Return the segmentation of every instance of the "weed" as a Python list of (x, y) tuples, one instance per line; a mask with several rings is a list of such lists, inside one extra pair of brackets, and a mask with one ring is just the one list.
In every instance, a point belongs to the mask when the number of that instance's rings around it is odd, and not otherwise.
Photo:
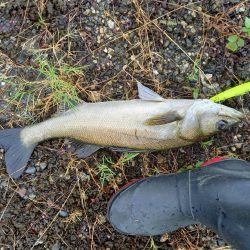
[(110, 165), (114, 164), (114, 162), (109, 158), (105, 156), (102, 159), (102, 163), (98, 164), (97, 167), (98, 170), (97, 173), (100, 177), (100, 182), (102, 186), (102, 187), (108, 182), (112, 179), (114, 178), (114, 172), (110, 169)]
[(155, 250), (156, 250), (160, 247), (158, 246), (157, 246), (153, 238), (154, 237), (150, 237), (150, 249)]
[(197, 163), (196, 161), (194, 168), (200, 168), (204, 162), (202, 161), (198, 161)]
[(197, 88), (193, 88), (192, 91), (193, 89), (192, 93), (193, 99), (198, 99), (199, 95), (199, 89)]
[(35, 0), (35, 3), (37, 6), (38, 13), (37, 11), (38, 17), (38, 21), (37, 26), (42, 28), (46, 28), (48, 24), (49, 23), (46, 23), (44, 16), (44, 11), (46, 7), (46, 4), (44, 0)]
[(128, 162), (137, 156), (139, 153), (124, 153), (119, 161), (119, 162), (123, 164), (124, 163)]
[(250, 38), (250, 18), (246, 17), (245, 20), (244, 25), (242, 29), (243, 33), (244, 31)]
[(207, 149), (207, 146), (211, 146), (213, 142), (212, 138), (211, 140), (205, 141), (204, 141), (200, 143), (203, 148), (206, 149)]
[(235, 153), (231, 152), (227, 152), (227, 154), (223, 156), (226, 156), (230, 158), (239, 158), (239, 156)]
[(63, 221), (66, 223), (75, 223), (82, 220), (82, 212), (78, 210), (77, 210), (73, 212)]
[(150, 170), (146, 171), (145, 175), (149, 177), (152, 176), (164, 174), (168, 174), (169, 173), (168, 170), (167, 170), (163, 168), (157, 168), (157, 166), (152, 166), (151, 165)]
[(200, 59), (196, 58), (194, 61), (192, 71), (188, 76), (189, 77), (187, 77), (189, 81), (196, 81), (194, 82), (198, 81), (199, 77), (199, 69)]
[(234, 52), (236, 51), (245, 45), (245, 43), (244, 39), (241, 38), (237, 35), (232, 35), (228, 37), (228, 41), (226, 45), (226, 49), (227, 48), (232, 51)]
[(192, 165), (189, 165), (185, 166), (181, 168), (176, 172), (180, 173), (178, 172), (184, 172), (189, 170), (193, 170), (194, 168), (194, 166)]
[(64, 64), (52, 65), (43, 55), (39, 54), (34, 61), (36, 66), (31, 68), (32, 71), (37, 73), (37, 81), (30, 82), (23, 79), (19, 79), (17, 80), (12, 78), (4, 79), (0, 76), (0, 80), (4, 80), (10, 87), (10, 97), (8, 102), (16, 107), (22, 113), (22, 117), (29, 118), (25, 120), (34, 122), (36, 118), (48, 112), (53, 107), (58, 107), (62, 104), (69, 108), (72, 108), (81, 101), (78, 95), (78, 87), (73, 83), (76, 77), (80, 77), (84, 76), (83, 67), (74, 67)]
[[(232, 51), (235, 52), (239, 49), (245, 45), (245, 40), (243, 38), (236, 34), (232, 35), (230, 35), (227, 40), (228, 40), (227, 45), (226, 43), (226, 48), (227, 48)], [(243, 28), (242, 26), (242, 31), (245, 32), (250, 38), (250, 18), (246, 17), (245, 20)]]
[(47, 60), (42, 58), (43, 57), (38, 57), (37, 56), (36, 61), (38, 64), (38, 72), (44, 77), (52, 96), (52, 101), (54, 105), (59, 105), (63, 103), (70, 108), (74, 107), (76, 103), (80, 103), (80, 99), (78, 98), (77, 91), (76, 87), (65, 79), (65, 75), (74, 74), (78, 73), (79, 74), (83, 74), (81, 70), (81, 68), (76, 68), (64, 65), (58, 69), (56, 69), (54, 65), (50, 64)]
[(46, 21), (43, 16), (39, 11), (38, 13), (38, 18), (39, 16), (38, 23), (36, 25), (39, 27), (44, 28), (42, 27), (47, 27), (48, 23), (46, 23)]

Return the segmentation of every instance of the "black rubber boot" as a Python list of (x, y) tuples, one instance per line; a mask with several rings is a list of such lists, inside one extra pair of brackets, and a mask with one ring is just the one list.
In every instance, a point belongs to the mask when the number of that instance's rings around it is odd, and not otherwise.
[(213, 163), (205, 167), (181, 173), (166, 175), (162, 175), (146, 178), (127, 186), (114, 195), (108, 206), (108, 216), (109, 220), (115, 229), (121, 233), (133, 235), (159, 235), (167, 232), (171, 232), (185, 226), (193, 224), (201, 223), (209, 227), (219, 235), (226, 241), (238, 249), (250, 249), (250, 164), (242, 160), (234, 159), (228, 159)]

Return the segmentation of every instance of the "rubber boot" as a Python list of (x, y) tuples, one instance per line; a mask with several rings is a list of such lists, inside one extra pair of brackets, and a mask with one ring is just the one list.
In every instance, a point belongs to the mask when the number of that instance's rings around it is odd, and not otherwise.
[(108, 206), (108, 218), (113, 227), (121, 233), (132, 235), (145, 235), (152, 236), (174, 231), (184, 226), (200, 223), (205, 225), (210, 228), (226, 241), (237, 249), (250, 249), (250, 164), (246, 161), (235, 159), (225, 159), (218, 162), (212, 163), (205, 167), (180, 173), (174, 174), (154, 176), (143, 179), (126, 186), (113, 196)]

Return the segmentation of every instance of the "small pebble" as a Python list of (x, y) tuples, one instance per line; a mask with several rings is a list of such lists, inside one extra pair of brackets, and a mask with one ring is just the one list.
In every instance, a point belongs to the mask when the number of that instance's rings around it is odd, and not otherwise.
[(111, 29), (114, 29), (115, 25), (115, 24), (112, 20), (108, 20), (107, 25), (108, 23), (108, 27)]
[(162, 235), (160, 239), (160, 243), (161, 241), (162, 243), (167, 241), (169, 239), (169, 235), (170, 234), (166, 233)]
[(250, 152), (250, 145), (248, 144), (247, 144), (243, 146), (243, 151), (246, 152)]
[(235, 152), (236, 151), (236, 147), (232, 146), (234, 147), (231, 147), (231, 151)]
[(159, 75), (159, 72), (155, 69), (153, 69), (153, 74), (155, 75)]
[(5, 189), (8, 185), (9, 184), (5, 181), (2, 181), (0, 184), (0, 188), (1, 188)]
[(20, 196), (20, 197), (24, 198), (26, 194), (27, 191), (26, 188), (22, 187), (23, 188), (19, 188), (17, 191), (17, 192)]
[(60, 250), (60, 244), (59, 243), (55, 243), (52, 247), (51, 250)]
[(42, 172), (45, 168), (46, 170), (47, 164), (45, 162), (41, 162), (43, 163), (39, 163), (41, 164), (39, 165)]
[(36, 195), (34, 193), (30, 193), (28, 196), (30, 200), (31, 199), (32, 200), (36, 198)]
[(245, 12), (246, 9), (245, 6), (242, 6), (236, 9), (237, 14), (238, 13)]
[(67, 217), (68, 216), (68, 212), (64, 210), (62, 210), (59, 212), (59, 216), (63, 217)]
[(236, 143), (235, 146), (238, 150), (239, 149), (241, 148), (243, 143)]
[(83, 13), (85, 15), (89, 15), (91, 11), (90, 9), (86, 9)]
[(25, 173), (30, 174), (34, 174), (36, 172), (36, 168), (34, 167), (28, 167), (25, 171)]

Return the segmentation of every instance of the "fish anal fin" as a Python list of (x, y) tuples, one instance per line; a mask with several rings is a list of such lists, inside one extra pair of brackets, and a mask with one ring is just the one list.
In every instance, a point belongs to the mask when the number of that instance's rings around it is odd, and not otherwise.
[(156, 115), (151, 118), (147, 119), (144, 123), (144, 125), (153, 126), (157, 125), (161, 125), (170, 123), (181, 120), (183, 118), (177, 113), (179, 112), (174, 111), (173, 112), (169, 112), (163, 113)]
[(75, 151), (76, 156), (79, 158), (85, 158), (91, 155), (97, 151), (101, 148), (102, 148), (101, 146), (89, 144), (84, 144), (86, 145), (83, 145)]
[(150, 151), (146, 149), (133, 149), (129, 148), (117, 147), (109, 147), (110, 150), (117, 152), (123, 152), (134, 153), (138, 153)]
[(154, 101), (161, 102), (165, 100), (165, 99), (158, 94), (152, 90), (146, 87), (139, 82), (137, 81), (138, 92), (139, 94), (139, 98), (146, 101)]

